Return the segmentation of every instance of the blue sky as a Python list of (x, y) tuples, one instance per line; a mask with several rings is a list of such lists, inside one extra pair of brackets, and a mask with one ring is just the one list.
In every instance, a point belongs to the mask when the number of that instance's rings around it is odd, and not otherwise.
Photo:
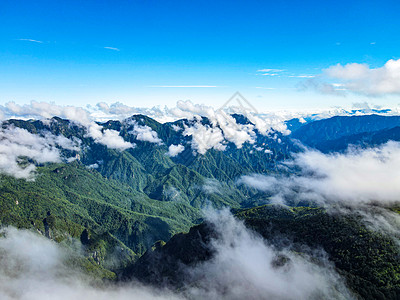
[(32, 100), (78, 105), (93, 104), (102, 101), (110, 103), (119, 101), (132, 106), (174, 105), (177, 100), (188, 100), (217, 106), (238, 90), (254, 104), (262, 109), (301, 108), (317, 108), (337, 106), (349, 106), (354, 102), (369, 102), (382, 105), (398, 105), (399, 93), (368, 96), (352, 92), (342, 96), (301, 88), (310, 76), (321, 74), (323, 69), (337, 64), (366, 63), (372, 68), (382, 67), (389, 59), (400, 59), (400, 1), (178, 1), (34, 1), (0, 0), (0, 104), (10, 101), (27, 104)]

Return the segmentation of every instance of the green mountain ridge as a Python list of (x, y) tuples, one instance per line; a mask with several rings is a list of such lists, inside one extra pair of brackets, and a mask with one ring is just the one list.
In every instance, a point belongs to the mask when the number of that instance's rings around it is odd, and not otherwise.
[[(76, 240), (80, 241), (84, 254), (78, 263), (90, 274), (96, 277), (114, 280), (119, 276), (126, 278), (136, 277), (147, 283), (167, 282), (176, 288), (183, 287), (185, 274), (179, 272), (178, 262), (187, 265), (195, 265), (212, 257), (212, 249), (207, 246), (210, 240), (217, 237), (208, 223), (203, 223), (203, 209), (209, 207), (217, 209), (228, 207), (250, 228), (272, 243), (277, 236), (289, 239), (301, 254), (303, 245), (312, 248), (322, 247), (340, 274), (346, 278), (348, 286), (357, 294), (364, 298), (372, 297), (394, 299), (399, 293), (399, 251), (391, 238), (366, 228), (356, 215), (348, 216), (333, 215), (320, 208), (285, 208), (273, 206), (253, 207), (269, 203), (269, 195), (237, 182), (240, 176), (254, 174), (284, 174), (296, 171), (282, 167), (282, 162), (291, 158), (293, 154), (303, 150), (295, 138), (324, 152), (343, 151), (350, 145), (374, 146), (396, 139), (399, 119), (373, 116), (357, 117), (338, 117), (297, 126), (293, 133), (287, 136), (275, 131), (265, 136), (256, 130), (255, 144), (245, 143), (239, 149), (230, 141), (223, 152), (211, 148), (203, 155), (193, 153), (192, 138), (174, 129), (173, 125), (181, 127), (193, 125), (194, 120), (182, 120), (162, 124), (146, 116), (136, 115), (122, 121), (99, 123), (103, 130), (114, 129), (128, 142), (134, 143), (135, 147), (124, 150), (111, 149), (88, 136), (85, 128), (70, 121), (55, 117), (44, 122), (36, 120), (9, 120), (2, 123), (1, 128), (15, 126), (41, 136), (50, 133), (63, 136), (79, 143), (79, 150), (70, 150), (58, 147), (64, 162), (39, 164), (21, 157), (20, 165), (30, 161), (37, 166), (34, 181), (0, 175), (0, 225), (33, 230), (57, 242), (67, 246)], [(130, 132), (135, 125), (150, 127), (162, 142), (156, 143), (140, 140)], [(184, 146), (185, 150), (174, 158), (166, 155), (171, 144)], [(233, 115), (239, 124), (250, 124), (245, 116)], [(207, 118), (202, 118), (202, 124), (211, 124)], [(375, 119), (383, 120), (380, 125), (374, 125)], [(161, 254), (155, 261), (152, 253)], [(74, 158), (69, 163), (65, 158)]]

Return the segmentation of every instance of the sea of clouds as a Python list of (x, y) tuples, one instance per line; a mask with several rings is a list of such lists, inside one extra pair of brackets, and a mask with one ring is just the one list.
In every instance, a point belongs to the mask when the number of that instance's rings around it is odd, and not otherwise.
[[(278, 251), (261, 237), (246, 228), (242, 222), (234, 218), (227, 210), (217, 212), (207, 211), (207, 220), (214, 225), (217, 232), (222, 238), (212, 241), (211, 246), (215, 251), (214, 257), (210, 260), (193, 267), (188, 267), (185, 271), (195, 284), (189, 284), (178, 290), (143, 285), (136, 282), (114, 283), (104, 284), (90, 278), (77, 268), (68, 263), (71, 257), (79, 255), (79, 251), (72, 252), (68, 249), (36, 233), (26, 230), (20, 230), (10, 227), (1, 229), (0, 236), (0, 298), (7, 300), (19, 299), (23, 300), (68, 299), (236, 299), (319, 299), (323, 298), (350, 299), (354, 296), (347, 290), (343, 280), (336, 272), (322, 252), (318, 264), (305, 255), (298, 255), (288, 249)], [(283, 254), (289, 261), (283, 266), (275, 266), (274, 261)]]

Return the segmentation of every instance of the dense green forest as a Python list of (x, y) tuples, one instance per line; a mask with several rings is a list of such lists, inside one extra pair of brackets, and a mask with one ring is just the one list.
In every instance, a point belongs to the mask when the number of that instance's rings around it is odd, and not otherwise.
[[(35, 169), (29, 178), (18, 178), (6, 173), (0, 175), (0, 225), (29, 229), (68, 248), (78, 241), (83, 254), (74, 262), (93, 277), (110, 280), (136, 279), (150, 284), (167, 283), (178, 290), (189, 283), (180, 265), (192, 266), (211, 259), (214, 253), (209, 241), (219, 238), (212, 225), (203, 221), (205, 208), (219, 209), (229, 207), (237, 219), (277, 248), (285, 248), (290, 240), (291, 252), (313, 256), (313, 249), (322, 249), (352, 292), (365, 299), (396, 299), (400, 294), (400, 266), (399, 237), (370, 227), (356, 209), (344, 214), (323, 208), (310, 199), (309, 203), (292, 199), (299, 207), (269, 205), (272, 195), (240, 182), (241, 176), (255, 174), (283, 176), (299, 173), (296, 167), (284, 163), (305, 148), (300, 143), (326, 152), (345, 151), (350, 144), (366, 148), (383, 144), (390, 140), (399, 141), (400, 118), (396, 117), (367, 116), (357, 117), (337, 117), (303, 124), (293, 119), (287, 123), (292, 132), (288, 135), (275, 130), (263, 135), (256, 129), (253, 143), (248, 142), (238, 147), (232, 142), (224, 142), (224, 150), (210, 148), (204, 153), (196, 153), (192, 136), (183, 134), (183, 130), (199, 123), (206, 128), (212, 128), (211, 121), (204, 117), (199, 121), (186, 119), (163, 124), (143, 115), (136, 115), (124, 121), (112, 121), (97, 124), (103, 133), (111, 129), (133, 146), (126, 149), (115, 149), (99, 142), (87, 134), (87, 129), (73, 122), (55, 117), (45, 122), (34, 120), (9, 120), (1, 124), (2, 129), (19, 128), (44, 139), (61, 136), (79, 146), (73, 147), (53, 146), (62, 154), (58, 162), (38, 162), (26, 155), (20, 155), (17, 162), (19, 169), (34, 164)], [(183, 150), (177, 155), (169, 155), (169, 145), (181, 145)], [(233, 115), (238, 124), (253, 125), (245, 116)], [(382, 210), (399, 213), (398, 206), (385, 206)], [(145, 139), (131, 133), (140, 130), (149, 134)]]

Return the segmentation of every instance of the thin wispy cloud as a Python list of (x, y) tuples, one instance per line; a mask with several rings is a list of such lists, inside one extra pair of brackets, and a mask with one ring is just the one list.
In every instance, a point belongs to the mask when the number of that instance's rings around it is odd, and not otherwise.
[(257, 75), (274, 77), (278, 77), (297, 78), (311, 78), (315, 77), (315, 75), (305, 74), (297, 74), (290, 72), (287, 71), (289, 70), (281, 69), (276, 69), (268, 68), (266, 69), (261, 69), (257, 70)]
[(104, 49), (106, 49), (115, 51), (119, 51), (121, 50), (115, 47), (104, 47)]
[(41, 44), (45, 42), (37, 40), (32, 39), (28, 39), (22, 38), (20, 39), (16, 39), (19, 41), (25, 41), (37, 43), (41, 43)]
[(273, 77), (275, 76), (279, 76), (281, 72), (286, 71), (282, 69), (272, 69), (266, 68), (268, 69), (261, 69), (257, 70), (258, 74), (256, 75), (269, 76)]
[(151, 86), (146, 86), (149, 88), (216, 88), (220, 86), (206, 85), (153, 85)]
[(284, 69), (259, 69), (261, 70), (257, 70), (257, 72), (269, 73), (273, 72), (271, 73), (275, 73), (285, 71)]

